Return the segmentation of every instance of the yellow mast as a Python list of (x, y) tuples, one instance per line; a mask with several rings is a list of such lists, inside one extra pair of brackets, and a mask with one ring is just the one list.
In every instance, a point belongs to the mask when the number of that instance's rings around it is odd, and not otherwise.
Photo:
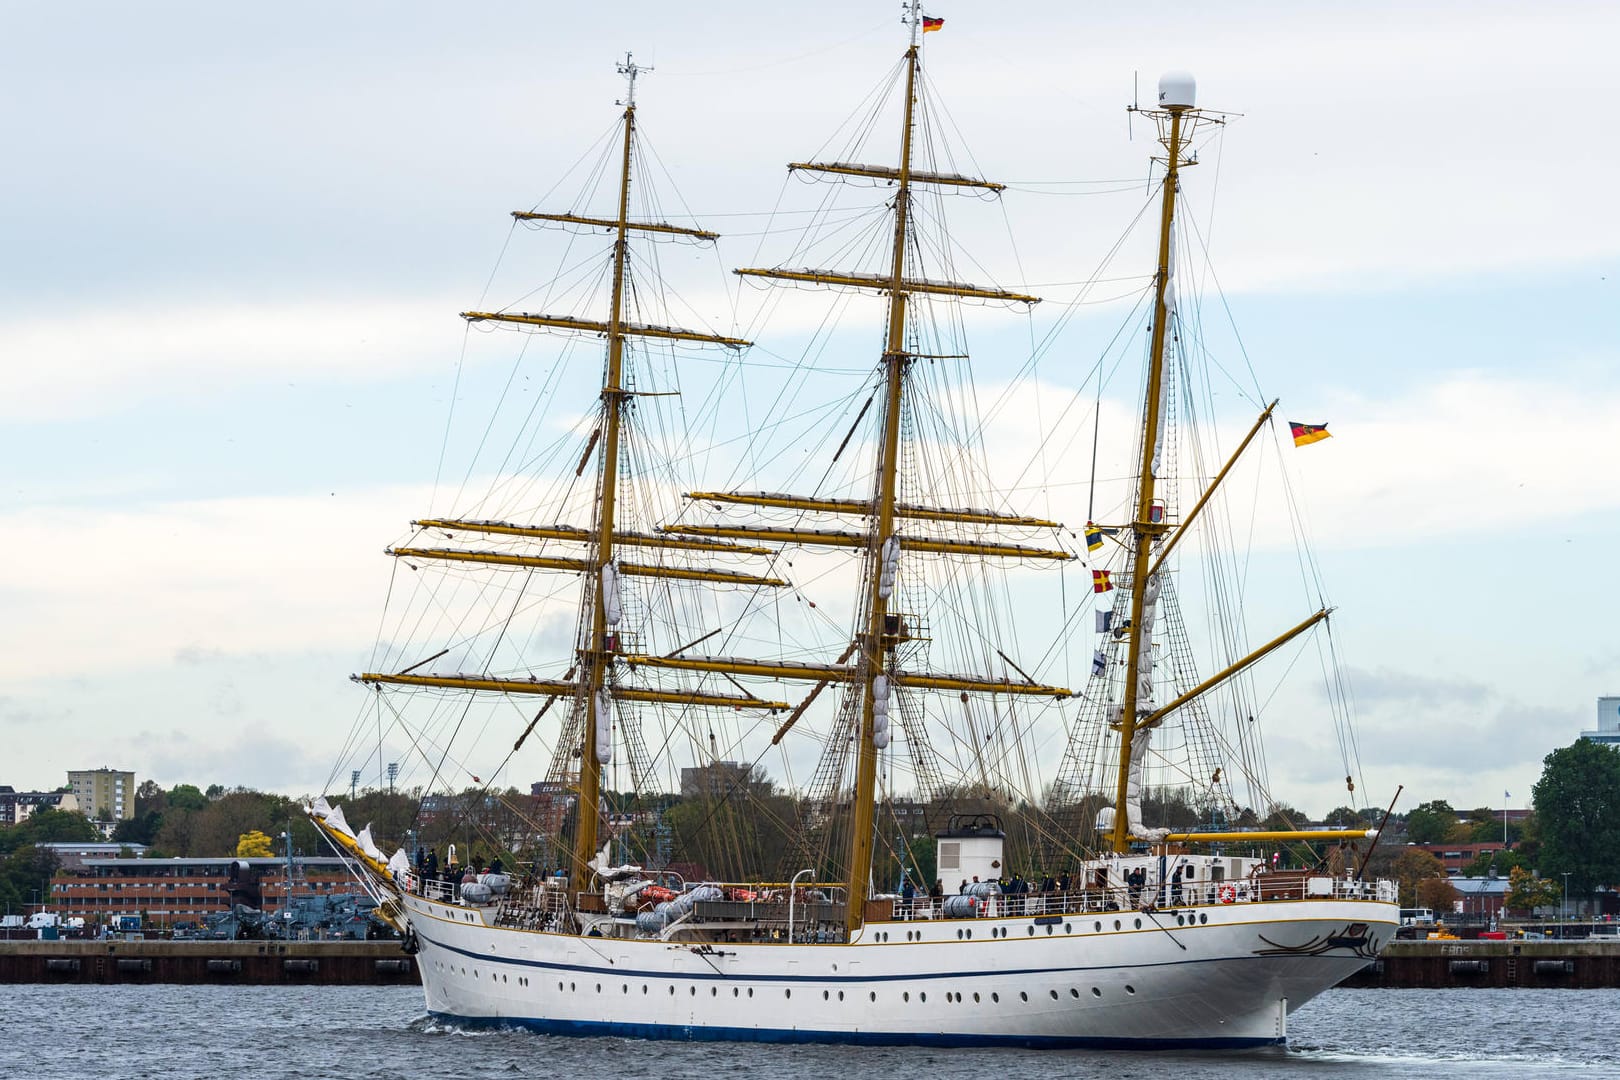
[(1136, 517), (1132, 525), (1133, 543), (1133, 566), (1130, 584), (1132, 591), (1125, 690), (1120, 720), (1120, 746), (1114, 822), (1111, 839), (1112, 850), (1122, 853), (1130, 848), (1127, 797), (1133, 736), (1138, 725), (1136, 714), (1139, 690), (1139, 665), (1143, 650), (1152, 647), (1140, 634), (1153, 540), (1168, 530), (1167, 523), (1152, 521), (1155, 486), (1153, 469), (1160, 436), (1167, 315), (1166, 293), (1171, 280), (1171, 234), (1181, 161), (1182, 119), (1190, 105), (1168, 104), (1167, 172), (1163, 184), (1148, 381)]
[(573, 867), (576, 885), (583, 885), (584, 869), (596, 853), (600, 810), (601, 767), (597, 712), (604, 708), (602, 691), (616, 650), (608, 635), (602, 572), (613, 560), (618, 460), (623, 401), (622, 368), (625, 335), (622, 331), (632, 153), (635, 122), (634, 85), (640, 70), (628, 53), (618, 69), (627, 79), (617, 227), (614, 254), (606, 382), (602, 392), (605, 424), (601, 464), (594, 580), (587, 586), (591, 596), (591, 637), (581, 650), (583, 664), (578, 705), (584, 712)]
[[(1168, 132), (1160, 138), (1167, 151), (1167, 173), (1163, 184), (1153, 318), (1136, 514), (1132, 526), (1133, 538), (1130, 615), (1128, 624), (1126, 682), (1119, 722), (1120, 743), (1113, 825), (1109, 839), (1114, 852), (1127, 852), (1131, 842), (1128, 802), (1132, 748), (1137, 732), (1153, 727), (1169, 714), (1221, 684), (1328, 617), (1325, 608), (1162, 706), (1142, 702), (1140, 673), (1144, 654), (1153, 644), (1142, 631), (1146, 592), (1153, 577), (1160, 573), (1166, 558), (1275, 409), (1276, 401), (1267, 406), (1201, 497), (1173, 531), (1169, 522), (1153, 520), (1155, 481), (1154, 469), (1161, 437), (1166, 343), (1170, 329), (1173, 245), (1171, 239), (1180, 169), (1183, 165), (1184, 124), (1204, 118), (1193, 106), (1191, 77), (1168, 75), (1159, 88), (1162, 111), (1149, 114), (1168, 123)], [(1363, 830), (1291, 831), (1259, 833), (1173, 833), (1162, 839), (1172, 842), (1210, 842), (1239, 839), (1321, 840), (1363, 838)], [(1168, 536), (1155, 557), (1153, 544)]]
[(858, 738), (849, 863), (849, 900), (845, 922), (852, 935), (864, 921), (864, 902), (869, 887), (873, 848), (877, 747), (874, 741), (875, 680), (886, 672), (884, 625), (889, 601), (880, 585), (894, 528), (903, 383), (907, 358), (905, 346), (907, 295), (903, 288), (909, 217), (910, 179), (918, 50), (914, 28), (913, 41), (906, 54), (906, 83), (900, 164), (898, 172), (891, 267), (888, 329), (885, 353), (886, 389), (875, 513), (876, 521), (867, 562), (868, 607), (866, 632), (860, 644), (865, 685)]

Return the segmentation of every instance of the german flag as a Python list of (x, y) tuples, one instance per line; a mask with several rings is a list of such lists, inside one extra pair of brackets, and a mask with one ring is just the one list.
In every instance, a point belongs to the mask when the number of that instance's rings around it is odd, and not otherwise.
[(1290, 422), (1291, 435), (1296, 446), (1304, 446), (1332, 437), (1325, 424), (1307, 424), (1296, 422)]
[(922, 28), (924, 33), (928, 32), (941, 30), (944, 24), (943, 18), (923, 16)]
[(1111, 571), (1103, 570), (1092, 570), (1094, 593), (1100, 594), (1109, 591), (1114, 587), (1111, 581)]

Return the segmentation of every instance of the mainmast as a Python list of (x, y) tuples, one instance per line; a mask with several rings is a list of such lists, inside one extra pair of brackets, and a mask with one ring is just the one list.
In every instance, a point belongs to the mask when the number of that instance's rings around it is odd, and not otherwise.
[(912, 147), (918, 61), (917, 22), (912, 23), (913, 40), (907, 51), (901, 153), (895, 200), (895, 221), (889, 285), (888, 332), (883, 360), (886, 385), (872, 549), (868, 553), (866, 634), (859, 644), (865, 679), (856, 765), (849, 871), (848, 929), (852, 932), (861, 926), (872, 861), (877, 755), (888, 743), (889, 681), (885, 673), (887, 655), (899, 635), (885, 635), (885, 624), (899, 557), (899, 542), (894, 529), (903, 381), (909, 358), (904, 347), (908, 298), (903, 286), (909, 224)]
[(1072, 557), (1067, 551), (991, 542), (900, 535), (896, 522), (904, 518), (993, 524), (1020, 523), (1057, 524), (1017, 516), (970, 511), (956, 512), (899, 502), (898, 482), (906, 377), (913, 356), (907, 345), (908, 302), (916, 294), (1034, 304), (1038, 298), (1004, 290), (907, 275), (907, 257), (912, 248), (912, 198), (917, 184), (999, 192), (1003, 185), (967, 176), (914, 168), (922, 22), (920, 0), (908, 0), (904, 17), (912, 38), (904, 57), (905, 77), (899, 166), (883, 166), (835, 162), (798, 162), (790, 169), (889, 181), (895, 185), (893, 234), (887, 273), (858, 273), (802, 269), (738, 269), (739, 275), (878, 291), (888, 295), (887, 329), (883, 356), (883, 394), (874, 490), (870, 503), (762, 493), (695, 493), (689, 497), (744, 504), (862, 515), (871, 531), (672, 526), (668, 531), (695, 536), (862, 548), (865, 610), (860, 612), (852, 665), (765, 665), (729, 660), (633, 660), (669, 666), (703, 664), (703, 669), (842, 683), (859, 690), (860, 704), (849, 844), (847, 929), (853, 934), (862, 925), (873, 860), (878, 755), (889, 745), (891, 697), (901, 688), (1067, 697), (1067, 689), (1025, 681), (901, 671), (892, 667), (894, 650), (908, 638), (904, 615), (890, 609), (903, 549), (984, 556), (1063, 560)]

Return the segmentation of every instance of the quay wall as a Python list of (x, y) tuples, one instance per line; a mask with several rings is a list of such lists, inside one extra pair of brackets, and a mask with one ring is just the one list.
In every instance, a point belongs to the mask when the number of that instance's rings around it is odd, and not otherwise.
[(1620, 987), (1620, 942), (1569, 941), (1399, 940), (1388, 945), (1379, 958), (1340, 985), (1348, 987), (1369, 988), (1451, 988), (1458, 987), (1594, 989)]
[(399, 941), (348, 941), (320, 942), (240, 941), (0, 940), (0, 984), (37, 983), (106, 984), (157, 983), (191, 983), (233, 985), (403, 985), (420, 983), (414, 957), (402, 953)]

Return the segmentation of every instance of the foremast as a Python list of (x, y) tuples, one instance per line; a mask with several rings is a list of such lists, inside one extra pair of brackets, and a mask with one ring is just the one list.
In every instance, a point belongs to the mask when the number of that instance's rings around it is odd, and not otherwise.
[(603, 336), (607, 344), (601, 400), (602, 421), (581, 459), (580, 470), (595, 451), (598, 495), (590, 528), (433, 518), (412, 523), (420, 529), (584, 543), (590, 553), (584, 558), (528, 555), (461, 549), (398, 547), (388, 549), (396, 557), (577, 572), (587, 576), (586, 603), (574, 666), (562, 680), (461, 674), (414, 674), (419, 664), (396, 673), (365, 673), (354, 678), (375, 687), (394, 685), (572, 698), (580, 718), (578, 810), (571, 858), (581, 883), (598, 848), (602, 798), (602, 768), (612, 760), (611, 726), (615, 701), (742, 708), (786, 709), (788, 704), (747, 696), (613, 686), (615, 664), (624, 657), (616, 628), (620, 618), (619, 583), (620, 574), (767, 586), (785, 585), (781, 579), (718, 569), (691, 569), (653, 564), (619, 564), (617, 550), (621, 545), (763, 555), (766, 549), (705, 540), (690, 540), (618, 531), (616, 517), (625, 406), (631, 395), (624, 378), (626, 342), (636, 337), (744, 347), (749, 341), (672, 327), (631, 322), (627, 317), (630, 236), (635, 232), (679, 235), (710, 242), (718, 237), (713, 232), (630, 218), (630, 200), (636, 129), (635, 85), (643, 69), (628, 54), (616, 67), (626, 80), (616, 217), (603, 219), (579, 215), (514, 211), (513, 219), (601, 227), (613, 230), (611, 292), (606, 319), (510, 312), (462, 312), (468, 323), (490, 322)]

